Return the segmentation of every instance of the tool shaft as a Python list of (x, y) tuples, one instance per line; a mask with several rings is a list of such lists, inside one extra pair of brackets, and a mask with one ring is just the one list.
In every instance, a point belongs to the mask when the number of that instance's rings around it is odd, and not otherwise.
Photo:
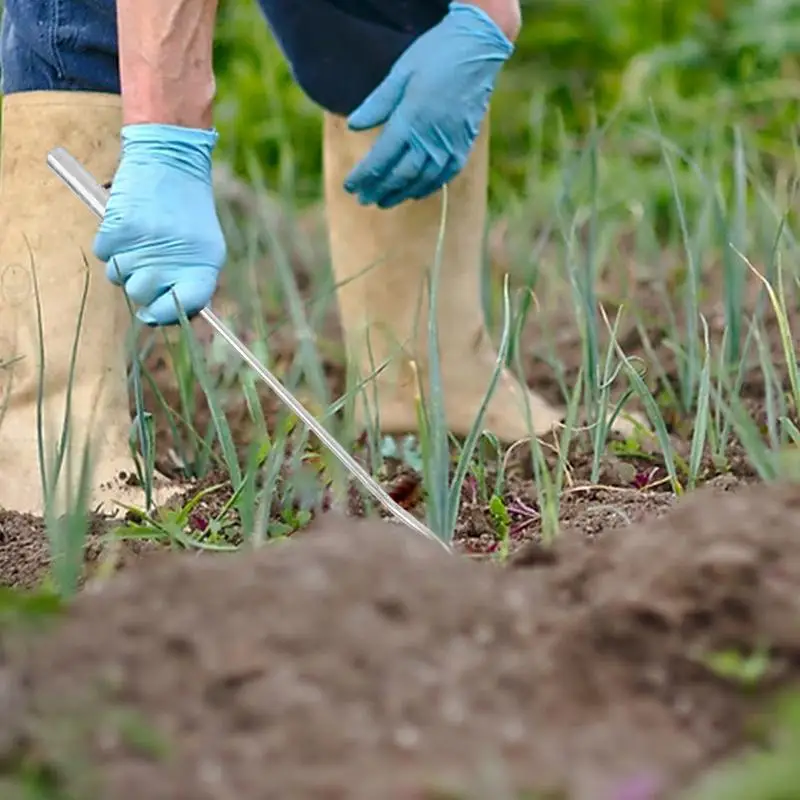
[[(449, 550), (449, 546), (420, 521), (396, 503), (374, 479), (253, 354), (251, 350), (224, 324), (210, 308), (206, 307), (198, 313), (236, 352), (242, 360), (252, 368), (261, 379), (318, 437), (340, 462), (383, 507), (396, 518), (412, 529)], [(90, 208), (100, 220), (104, 216), (109, 193), (65, 148), (57, 148), (48, 153), (47, 164), (61, 179), (70, 190)]]

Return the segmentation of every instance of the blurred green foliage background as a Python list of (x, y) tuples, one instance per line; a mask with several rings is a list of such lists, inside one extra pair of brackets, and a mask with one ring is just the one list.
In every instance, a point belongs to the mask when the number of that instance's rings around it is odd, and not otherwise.
[[(642, 192), (668, 192), (659, 136), (695, 151), (733, 137), (737, 125), (744, 130), (768, 170), (776, 159), (793, 158), (800, 94), (800, 0), (531, 0), (523, 3), (524, 27), (514, 56), (504, 73), (493, 106), (493, 165), (492, 198), (496, 205), (535, 188), (531, 175), (546, 183), (550, 172), (557, 171), (564, 151), (581, 146), (595, 125), (613, 121), (608, 136), (615, 180), (625, 185), (625, 174), (635, 169), (637, 185), (651, 181)], [(296, 86), (259, 13), (255, 0), (222, 0), (216, 52), (219, 95), (217, 123), (222, 133), (220, 153), (243, 175), (257, 170), (272, 187), (302, 204), (319, 196), (320, 114)]]

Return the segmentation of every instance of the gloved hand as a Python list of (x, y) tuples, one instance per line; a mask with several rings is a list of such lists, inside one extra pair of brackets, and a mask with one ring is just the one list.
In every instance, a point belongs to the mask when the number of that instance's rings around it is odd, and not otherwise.
[(216, 211), (211, 180), (211, 156), (217, 140), (217, 132), (159, 124), (134, 124), (122, 129), (122, 156), (113, 183), (104, 218), (94, 242), (94, 254), (107, 264), (107, 279), (123, 287), (133, 304), (141, 306), (136, 315), (149, 325), (169, 325), (180, 321), (172, 290), (189, 318), (209, 303), (216, 289), (219, 272), (226, 258), (226, 247)]
[(409, 199), (420, 199), (438, 190), (462, 169), (468, 158), (486, 112), (498, 73), (513, 52), (513, 45), (485, 11), (473, 5), (452, 1), (445, 19), (416, 40), (395, 63), (386, 78), (348, 118), (349, 128), (359, 131), (385, 125), (368, 155), (356, 166), (345, 181), (345, 190), (356, 195), (362, 204), (390, 208)]

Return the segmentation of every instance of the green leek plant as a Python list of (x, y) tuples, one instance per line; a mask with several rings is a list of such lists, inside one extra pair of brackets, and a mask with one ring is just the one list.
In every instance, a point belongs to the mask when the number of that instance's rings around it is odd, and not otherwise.
[(84, 257), (85, 277), (68, 370), (66, 399), (60, 431), (50, 447), (46, 429), (44, 388), (47, 368), (41, 302), (36, 265), (30, 249), (39, 349), (37, 363), (38, 386), (36, 407), (37, 417), (37, 442), (46, 534), (48, 538), (50, 555), (50, 578), (56, 593), (63, 599), (70, 599), (77, 591), (83, 574), (84, 552), (90, 526), (89, 506), (93, 472), (90, 441), (82, 442), (77, 478), (74, 471), (76, 447), (81, 444), (75, 442), (72, 426), (72, 395), (79, 342), (82, 330), (90, 277), (88, 263)]
[(462, 490), (480, 436), (487, 407), (498, 382), (508, 355), (512, 325), (508, 280), (506, 279), (503, 294), (503, 328), (494, 370), (477, 415), (462, 447), (451, 478), (451, 454), (439, 353), (438, 316), (439, 279), (447, 220), (447, 206), (448, 194), (446, 186), (442, 192), (442, 208), (436, 250), (428, 283), (429, 307), (427, 333), (428, 384), (430, 388), (427, 399), (420, 390), (417, 407), (423, 468), (423, 484), (425, 489), (427, 518), (430, 529), (443, 541), (450, 543), (455, 531), (461, 504)]

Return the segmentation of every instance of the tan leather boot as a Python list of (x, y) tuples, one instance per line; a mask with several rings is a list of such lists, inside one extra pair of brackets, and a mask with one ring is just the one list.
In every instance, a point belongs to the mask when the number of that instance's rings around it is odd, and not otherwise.
[[(79, 333), (71, 395), (71, 431), (74, 491), (84, 445), (92, 438), (94, 472), (92, 505), (105, 513), (121, 513), (115, 501), (141, 506), (144, 494), (125, 485), (134, 467), (128, 448), (130, 420), (124, 346), (131, 319), (122, 291), (106, 279), (103, 266), (92, 256), (92, 244), (98, 223), (94, 216), (49, 169), (45, 161), (51, 148), (63, 145), (101, 181), (110, 181), (118, 160), (121, 105), (117, 96), (72, 92), (35, 92), (7, 95), (3, 100), (0, 164), (0, 508), (43, 514), (43, 496), (38, 449), (37, 396), (41, 387), (44, 413), (45, 459), (50, 459), (62, 433), (73, 348)], [(56, 511), (63, 511), (66, 475), (61, 480)], [(39, 333), (35, 285), (38, 289), (42, 337)], [(44, 352), (43, 378), (40, 383), (40, 346)], [(158, 500), (166, 499), (162, 484)], [(79, 319), (83, 305), (83, 320), (79, 332)]]
[[(339, 310), (349, 358), (359, 368), (362, 381), (388, 359), (392, 362), (365, 390), (367, 409), (359, 403), (360, 423), (369, 420), (387, 434), (418, 432), (415, 403), (419, 380), (427, 393), (427, 292), (424, 285), (436, 253), (442, 209), (442, 193), (387, 210), (362, 206), (341, 187), (348, 173), (373, 145), (376, 132), (350, 132), (344, 119), (328, 114), (324, 125), (324, 166), (326, 203), (333, 273), (338, 289)], [(452, 434), (465, 436), (475, 421), (495, 368), (497, 353), (486, 333), (480, 294), (480, 273), (487, 209), (488, 153), (488, 126), (483, 129), (465, 169), (449, 184), (446, 229), (439, 278), (439, 348), (446, 417)], [(527, 393), (533, 434), (540, 435), (558, 423), (564, 414), (547, 403), (544, 399), (522, 387), (510, 371), (504, 369), (482, 424), (506, 444), (530, 437), (523, 392)], [(377, 395), (377, 415), (373, 399)]]

